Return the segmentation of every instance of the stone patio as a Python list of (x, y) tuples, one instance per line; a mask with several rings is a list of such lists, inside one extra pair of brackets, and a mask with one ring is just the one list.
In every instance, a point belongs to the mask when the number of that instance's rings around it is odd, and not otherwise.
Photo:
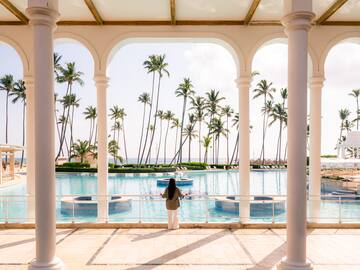
[[(69, 270), (90, 269), (212, 269), (275, 269), (278, 261), (284, 256), (285, 248), (286, 231), (282, 229), (245, 229), (241, 230), (213, 229), (183, 229), (176, 231), (170, 231), (161, 229), (62, 229), (57, 231), (57, 254), (66, 263)], [(316, 229), (308, 232), (308, 258), (313, 264), (315, 269), (360, 269), (360, 250), (357, 246), (360, 242), (360, 230), (354, 229)], [(10, 229), (0, 231), (0, 269), (27, 269), (27, 264), (34, 256), (34, 229)]]

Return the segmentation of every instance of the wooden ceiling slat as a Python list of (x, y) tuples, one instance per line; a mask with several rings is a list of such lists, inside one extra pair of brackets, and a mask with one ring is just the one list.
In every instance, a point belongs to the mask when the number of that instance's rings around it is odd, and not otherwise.
[(174, 25), (176, 24), (176, 0), (170, 0), (170, 6), (171, 20), (171, 24)]
[(88, 8), (92, 14), (97, 23), (97, 24), (102, 25), (103, 25), (103, 21), (101, 17), (92, 0), (84, 0)]
[(317, 24), (323, 24), (338, 10), (348, 1), (346, 0), (336, 0), (320, 17), (317, 21)]
[[(4, 7), (21, 21), (21, 24), (27, 24), (29, 20), (22, 12), (13, 5), (10, 1), (6, 0), (0, 0), (0, 4), (4, 6)], [(11, 24), (14, 22), (10, 22)]]
[(251, 5), (244, 20), (244, 24), (247, 25), (250, 23), (253, 16), (261, 0), (253, 0)]

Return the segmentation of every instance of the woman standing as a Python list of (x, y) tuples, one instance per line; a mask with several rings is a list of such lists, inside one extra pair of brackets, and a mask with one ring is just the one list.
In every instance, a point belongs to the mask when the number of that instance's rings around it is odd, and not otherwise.
[(179, 229), (178, 213), (178, 209), (180, 206), (180, 199), (181, 199), (188, 194), (183, 195), (180, 189), (176, 187), (176, 182), (174, 178), (170, 178), (168, 186), (165, 190), (163, 194), (159, 194), (163, 197), (161, 198), (166, 198), (166, 206), (168, 213), (168, 229)]

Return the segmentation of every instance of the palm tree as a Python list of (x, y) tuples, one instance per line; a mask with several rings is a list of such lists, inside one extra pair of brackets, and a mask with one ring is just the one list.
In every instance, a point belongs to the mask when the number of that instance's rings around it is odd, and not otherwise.
[(233, 110), (230, 106), (226, 105), (228, 106), (223, 107), (221, 111), (222, 115), (226, 117), (226, 125), (227, 133), (226, 137), (227, 153), (227, 159), (226, 161), (228, 165), (229, 163), (229, 117), (231, 117), (234, 111)]
[(355, 98), (356, 102), (356, 117), (355, 119), (356, 123), (356, 127), (358, 131), (359, 129), (359, 123), (360, 117), (359, 113), (360, 115), (359, 103), (360, 89), (353, 89), (349, 95)]
[(125, 159), (126, 163), (128, 163), (127, 147), (126, 140), (125, 124), (124, 120), (127, 115), (124, 108), (121, 108), (120, 111), (119, 118), (121, 121), (121, 125), (123, 133), (123, 141), (124, 145)]
[(89, 140), (90, 145), (92, 144), (92, 140), (94, 133), (96, 120), (97, 116), (97, 112), (96, 107), (92, 106), (87, 106), (89, 107), (86, 107), (84, 112), (82, 113), (85, 115), (85, 119), (88, 120), (90, 120)]
[(198, 127), (199, 133), (198, 139), (199, 157), (199, 162), (201, 162), (201, 125), (203, 120), (204, 122), (205, 115), (206, 115), (204, 111), (205, 107), (205, 100), (203, 97), (197, 96), (196, 97), (191, 99), (191, 102), (192, 106), (190, 109), (195, 111), (195, 115), (196, 119), (199, 124), (199, 129)]
[[(273, 96), (272, 93), (276, 91), (276, 89), (272, 87), (272, 82), (269, 83), (269, 82), (265, 80), (261, 80), (257, 85), (257, 87), (253, 91), (255, 94), (253, 98), (254, 99), (255, 99), (262, 96), (264, 97), (264, 107), (266, 107), (268, 99), (268, 97), (273, 100)], [(263, 130), (262, 143), (262, 147), (260, 156), (260, 160), (262, 157), (262, 162), (264, 165), (265, 157), (265, 146), (266, 126), (266, 121), (268, 114), (264, 112), (263, 119)]]
[[(154, 118), (154, 122), (153, 127), (154, 125), (154, 130), (156, 129), (157, 117), (157, 113), (158, 109), (160, 92), (161, 80), (164, 74), (168, 75), (169, 78), (170, 74), (168, 70), (167, 69), (168, 63), (165, 62), (166, 55), (156, 55), (156, 62), (155, 60), (156, 66), (156, 71), (158, 74), (158, 85), (157, 94), (155, 111)], [(151, 137), (148, 154), (146, 159), (145, 162), (146, 164), (149, 159), (153, 142), (155, 132), (153, 132)]]
[(147, 124), (146, 132), (143, 149), (142, 148), (140, 162), (139, 162), (141, 165), (144, 156), (147, 144), (149, 132), (150, 130), (152, 111), (153, 99), (155, 83), (155, 75), (158, 67), (157, 64), (157, 59), (156, 55), (150, 55), (147, 60), (144, 61), (143, 65), (145, 69), (146, 69), (148, 73), (152, 73), (152, 86), (150, 102), (149, 104), (150, 106), (149, 114)]
[[(5, 142), (7, 145), (8, 141), (8, 117), (9, 97), (14, 88), (14, 79), (12, 75), (7, 74), (0, 78), (0, 90), (2, 90), (6, 92), (6, 107), (5, 112), (6, 110), (5, 119)], [(6, 163), (7, 161), (7, 155), (6, 157)]]
[(89, 142), (90, 141), (83, 140), (85, 141), (77, 140), (77, 143), (73, 143), (71, 146), (72, 152), (73, 153), (71, 157), (71, 158), (76, 157), (80, 158), (80, 162), (83, 163), (88, 153), (91, 152), (92, 148)]
[[(219, 91), (212, 89), (210, 91), (205, 93), (206, 97), (206, 107), (208, 111), (208, 114), (210, 118), (209, 123), (211, 123), (213, 118), (218, 114), (220, 108), (219, 103), (226, 98), (222, 97), (219, 96)], [(212, 145), (213, 149), (212, 152), (213, 164), (215, 161), (215, 141), (213, 137), (212, 139)], [(210, 135), (210, 130), (209, 128), (208, 135)]]
[(148, 105), (152, 106), (151, 105), (150, 101), (151, 102), (149, 93), (145, 93), (145, 92), (138, 97), (138, 101), (142, 103), (144, 107), (143, 108), (142, 126), (141, 131), (140, 141), (139, 146), (137, 160), (138, 165), (140, 161), (140, 154), (142, 145), (144, 126), (145, 122), (146, 106)]
[(118, 144), (119, 146), (120, 144), (120, 131), (122, 130), (122, 126), (120, 121), (116, 121), (112, 127), (111, 129), (116, 135), (116, 140), (115, 140)]
[(175, 154), (176, 156), (177, 148), (177, 144), (178, 134), (178, 130), (180, 127), (180, 122), (178, 118), (174, 118), (172, 121), (171, 129), (172, 128), (176, 128), (175, 144), (174, 150), (175, 152), (174, 156)]
[(53, 57), (54, 71), (56, 80), (58, 79), (60, 68), (61, 70), (61, 65), (60, 63), (62, 56), (55, 52), (53, 55)]
[[(25, 82), (22, 80), (18, 80), (18, 81), (14, 83), (13, 91), (11, 93), (10, 91), (10, 96), (13, 96), (12, 103), (15, 103), (19, 101), (22, 102), (23, 106), (22, 115), (22, 146), (26, 145), (25, 144), (25, 122), (26, 96), (26, 91)], [(22, 169), (24, 157), (24, 150), (22, 150), (21, 161), (20, 166)]]
[(218, 165), (219, 161), (219, 156), (220, 140), (220, 136), (222, 135), (226, 137), (228, 133), (228, 130), (224, 127), (225, 123), (220, 119), (222, 118), (213, 118), (210, 124), (210, 133), (211, 135), (215, 135), (215, 139), (217, 143), (216, 146), (216, 162)]
[(274, 105), (269, 115), (272, 119), (272, 120), (269, 125), (271, 126), (271, 125), (277, 121), (279, 121), (279, 133), (277, 145), (276, 158), (276, 162), (279, 163), (280, 163), (281, 159), (281, 152), (282, 146), (281, 141), (282, 143), (282, 137), (283, 123), (286, 123), (287, 121), (287, 113), (285, 109), (284, 108), (282, 103), (278, 103)]
[(342, 133), (345, 128), (345, 122), (348, 118), (350, 114), (350, 111), (346, 108), (342, 109), (340, 109), (339, 113), (340, 121), (341, 119), (340, 131), (339, 142), (340, 144), (343, 140), (343, 138)]
[(183, 97), (183, 106), (181, 122), (180, 135), (180, 142), (179, 147), (178, 162), (181, 163), (182, 161), (182, 143), (183, 139), (182, 138), (184, 126), (184, 122), (186, 107), (188, 97), (190, 97), (196, 92), (193, 90), (193, 86), (191, 82), (190, 78), (184, 78), (182, 83), (180, 83), (175, 93), (177, 97)]
[(160, 126), (159, 145), (157, 151), (156, 159), (155, 164), (159, 163), (158, 162), (159, 155), (161, 146), (162, 138), (162, 125), (164, 118), (165, 115), (163, 111), (162, 110), (158, 110), (157, 115), (157, 116), (160, 120)]
[(123, 162), (123, 158), (119, 155), (119, 152), (120, 148), (116, 140), (110, 140), (108, 144), (108, 151), (110, 155), (112, 155), (115, 165), (117, 165), (117, 161)]
[[(112, 121), (113, 120), (114, 122), (113, 127), (115, 126), (117, 121), (120, 119), (121, 113), (121, 109), (118, 105), (114, 105), (111, 109), (110, 107), (110, 113), (109, 115)], [(117, 130), (113, 129), (113, 139), (114, 141), (116, 137), (116, 131)]]
[(235, 153), (237, 153), (239, 142), (239, 113), (237, 113), (233, 116), (235, 117), (232, 119), (233, 124), (232, 125), (233, 128), (235, 125), (237, 132), (237, 136), (236, 138), (234, 147), (231, 159), (229, 164), (233, 164), (234, 157), (236, 156)]
[(203, 142), (203, 147), (205, 148), (204, 159), (204, 163), (207, 163), (208, 151), (209, 146), (210, 148), (212, 138), (209, 136), (204, 136), (203, 139), (202, 144)]
[(167, 120), (166, 135), (165, 134), (164, 149), (164, 164), (166, 164), (166, 153), (167, 141), (168, 133), (170, 125), (170, 121), (173, 120), (174, 116), (175, 116), (174, 113), (173, 113), (169, 110), (164, 113), (164, 120)]
[(183, 130), (183, 135), (186, 136), (187, 136), (189, 144), (188, 153), (188, 162), (191, 162), (191, 141), (197, 137), (197, 134), (193, 124), (189, 123)]
[[(65, 96), (71, 95), (72, 93), (72, 88), (75, 83), (80, 84), (78, 85), (83, 86), (84, 84), (83, 80), (81, 78), (83, 74), (82, 72), (76, 70), (75, 62), (70, 62), (72, 63), (66, 63), (66, 67), (65, 68), (59, 65), (57, 66), (58, 70), (57, 82), (62, 83), (67, 83), (67, 87), (66, 91)], [(66, 108), (63, 103), (63, 109), (62, 116), (65, 117), (65, 113), (66, 115), (67, 121), (66, 121), (61, 125), (60, 140), (59, 150), (57, 155), (56, 156), (55, 160), (57, 160), (62, 152), (63, 144), (65, 140), (67, 125), (69, 122), (69, 118), (71, 106), (67, 107)], [(56, 60), (54, 56), (54, 63), (55, 61)], [(66, 114), (66, 109), (67, 109), (67, 113)]]
[[(59, 101), (62, 103), (63, 107), (67, 109), (67, 114), (65, 118), (65, 122), (61, 122), (66, 124), (64, 125), (66, 126), (68, 122), (70, 126), (70, 147), (73, 143), (73, 129), (74, 111), (75, 107), (78, 107), (80, 99), (77, 99), (76, 95), (74, 94), (68, 94), (70, 95), (66, 95)], [(70, 148), (70, 152), (68, 147), (67, 146), (68, 150), (68, 156), (70, 161), (71, 157), (71, 146)], [(63, 134), (63, 140), (66, 140), (66, 134), (67, 133)], [(71, 116), (70, 114), (71, 112)]]

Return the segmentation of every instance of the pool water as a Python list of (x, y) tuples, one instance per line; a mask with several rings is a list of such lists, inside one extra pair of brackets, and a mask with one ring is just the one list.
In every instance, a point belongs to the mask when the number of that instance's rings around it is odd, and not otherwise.
[[(179, 211), (180, 221), (185, 222), (235, 222), (239, 220), (239, 214), (221, 211), (215, 207), (215, 195), (233, 195), (239, 193), (239, 171), (214, 171), (186, 172), (181, 176), (194, 179), (193, 186), (180, 187), (184, 193), (200, 195), (183, 200)], [(157, 186), (156, 180), (165, 176), (133, 176), (109, 174), (108, 185), (108, 194), (123, 194), (131, 195), (132, 205), (131, 210), (109, 215), (109, 222), (166, 222), (167, 214), (164, 201), (158, 196), (165, 188)], [(60, 204), (61, 197), (68, 195), (95, 195), (97, 191), (97, 176), (90, 174), (58, 174), (56, 181), (57, 207), (57, 222), (95, 222), (97, 218), (80, 214), (70, 215), (62, 214)], [(252, 171), (250, 175), (250, 195), (286, 195), (286, 180), (287, 174), (285, 170), (273, 170), (271, 171)], [(340, 204), (336, 201), (321, 201), (321, 217), (324, 221), (337, 222), (340, 216), (345, 221), (360, 222), (360, 203), (354, 202)], [(0, 203), (0, 222), (25, 222), (27, 215), (27, 203), (25, 197), (3, 198)], [(281, 213), (274, 216), (270, 213), (264, 212), (263, 215), (250, 216), (250, 221), (257, 222), (286, 222), (286, 213)], [(14, 186), (0, 189), (0, 196), (17, 195), (24, 195), (26, 191), (25, 183), (21, 183)], [(322, 190), (325, 193), (337, 187), (323, 185)], [(147, 194), (146, 197), (138, 196)]]

